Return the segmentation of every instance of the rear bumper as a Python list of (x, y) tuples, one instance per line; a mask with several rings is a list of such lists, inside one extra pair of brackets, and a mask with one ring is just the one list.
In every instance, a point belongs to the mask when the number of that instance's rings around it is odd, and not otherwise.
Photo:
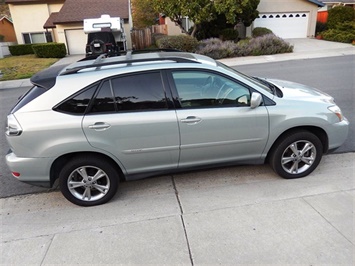
[(15, 176), (19, 181), (30, 184), (43, 187), (50, 187), (50, 167), (52, 162), (52, 158), (25, 158), (17, 157), (13, 152), (9, 151), (9, 152), (6, 156), (6, 162), (11, 172), (15, 172), (20, 174), (19, 176)]

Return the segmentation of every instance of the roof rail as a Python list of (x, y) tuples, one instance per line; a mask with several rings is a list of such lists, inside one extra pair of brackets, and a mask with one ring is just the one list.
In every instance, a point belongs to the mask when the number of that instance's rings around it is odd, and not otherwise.
[(148, 53), (157, 52), (184, 52), (182, 51), (177, 49), (169, 48), (159, 48), (155, 49), (147, 49), (133, 50), (131, 51), (133, 55), (134, 54)]
[(92, 64), (81, 66), (65, 69), (67, 70), (60, 74), (61, 75), (75, 74), (81, 70), (90, 68), (94, 68), (98, 69), (104, 66), (118, 65), (123, 64), (128, 64), (145, 62), (164, 61), (173, 61), (177, 63), (199, 63), (197, 64), (201, 63), (195, 60), (182, 57), (172, 56), (163, 57), (159, 57), (140, 59), (130, 59), (132, 55), (128, 55), (125, 57), (129, 59), (125, 60), (123, 60), (112, 62), (106, 62), (100, 63), (102, 58), (101, 56), (95, 60)]

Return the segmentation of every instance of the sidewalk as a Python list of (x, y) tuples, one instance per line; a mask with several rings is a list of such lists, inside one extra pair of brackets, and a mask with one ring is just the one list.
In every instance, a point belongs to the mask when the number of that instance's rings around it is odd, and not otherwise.
[(326, 155), (317, 169), (310, 175), (302, 179), (286, 180), (276, 176), (268, 165), (254, 166), (240, 166), (145, 179), (138, 181), (122, 183), (115, 197), (107, 204), (89, 208), (79, 207), (70, 203), (58, 192), (27, 195), (1, 199), (0, 260), (1, 265), (72, 265), (76, 264), (97, 265), (104, 264), (123, 265), (134, 264), (149, 265), (240, 265), (244, 264), (266, 265), (354, 265), (355, 243), (354, 237), (355, 153)]
[[(316, 58), (349, 55), (355, 55), (355, 46), (348, 44), (332, 42), (314, 39), (286, 39), (286, 41), (294, 45), (294, 52), (292, 53), (272, 55), (262, 56), (255, 56), (231, 58), (218, 60), (229, 66), (234, 66), (250, 64), (255, 64), (291, 60), (295, 60)], [(0, 89), (7, 89), (28, 86), (32, 86), (30, 79), (21, 79), (23, 80), (5, 81), (0, 81)], [(67, 64), (75, 62), (83, 58), (85, 55), (69, 55), (55, 63), (53, 66), (56, 65)]]

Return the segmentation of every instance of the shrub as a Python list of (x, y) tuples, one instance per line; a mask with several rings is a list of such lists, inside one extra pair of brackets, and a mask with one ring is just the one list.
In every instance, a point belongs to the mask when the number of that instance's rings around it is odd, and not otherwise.
[(232, 41), (227, 41), (223, 42), (223, 41), (217, 38), (212, 38), (201, 41), (200, 41), (199, 45), (198, 45), (196, 53), (208, 56), (214, 59), (219, 59), (236, 56), (238, 53), (238, 49), (239, 49), (236, 44)]
[(0, 42), (3, 42), (5, 38), (4, 36), (0, 34)]
[(352, 7), (344, 6), (336, 6), (328, 11), (328, 16), (327, 23), (328, 29), (332, 29), (336, 28), (337, 25), (346, 22), (350, 22), (354, 21), (355, 17), (355, 11)]
[(247, 47), (250, 51), (249, 50), (250, 55), (256, 56), (259, 55), (267, 55), (293, 52), (293, 46), (286, 42), (282, 39), (278, 37), (273, 34), (269, 34), (260, 37), (251, 39)]
[(252, 33), (252, 37), (257, 38), (255, 37), (259, 37), (269, 34), (273, 34), (273, 33), (270, 29), (262, 27), (257, 27), (253, 29)]
[(158, 48), (163, 49), (176, 49), (181, 51), (190, 52), (195, 52), (197, 47), (198, 43), (197, 39), (187, 35), (180, 35), (178, 36), (166, 36), (161, 38), (157, 40), (156, 44)]
[(35, 53), (37, 57), (42, 58), (62, 58), (66, 56), (66, 48), (64, 44), (65, 43), (46, 43), (42, 44), (34, 44), (32, 45), (34, 53)]
[(227, 40), (236, 41), (238, 38), (238, 31), (234, 30), (234, 28), (226, 28), (222, 30), (220, 34), (221, 35), (221, 39), (225, 41)]
[(13, 45), (9, 46), (9, 50), (11, 54), (11, 55), (15, 56), (31, 54), (34, 54), (34, 52), (32, 48), (32, 44), (22, 44), (18, 45)]
[(196, 53), (206, 55), (215, 59), (220, 59), (230, 57), (250, 56), (267, 55), (293, 52), (293, 46), (286, 42), (282, 39), (272, 34), (268, 34), (260, 37), (249, 40), (243, 40), (238, 42), (237, 44), (232, 41), (226, 41), (224, 42), (217, 38), (213, 38), (201, 41), (198, 46)]
[(317, 35), (322, 32), (326, 30), (327, 30), (327, 24), (319, 21), (317, 21), (316, 26), (316, 33), (315, 31), (316, 35)]
[(322, 34), (323, 39), (330, 41), (340, 42), (347, 43), (352, 43), (353, 40), (355, 40), (355, 22), (343, 22), (345, 23), (340, 23), (335, 26), (335, 28), (324, 31)]
[(155, 44), (156, 44), (157, 41), (162, 38), (167, 36), (166, 34), (160, 33), (153, 33), (152, 36), (152, 43)]

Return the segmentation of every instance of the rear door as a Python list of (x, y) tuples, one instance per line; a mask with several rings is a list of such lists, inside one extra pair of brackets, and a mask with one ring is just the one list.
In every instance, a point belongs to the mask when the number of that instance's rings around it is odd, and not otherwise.
[(250, 160), (259, 159), (267, 141), (269, 132), (268, 125), (268, 114), (264, 105), (254, 109), (250, 108), (251, 89), (243, 84), (218, 73), (201, 70), (173, 70), (170, 77), (174, 93), (177, 94), (176, 98), (180, 107), (177, 111), (177, 117), (179, 125), (181, 141), (179, 167), (190, 167), (203, 164), (222, 163), (240, 160)]
[(117, 157), (121, 162), (125, 168), (128, 174), (135, 174), (143, 172), (151, 172), (169, 169), (173, 169), (177, 167), (179, 152), (179, 134), (178, 125), (175, 112), (170, 106), (168, 99), (171, 95), (167, 95), (163, 85), (161, 73), (158, 71), (154, 71), (116, 77), (104, 81), (99, 89), (89, 113), (84, 117), (82, 126), (86, 136), (91, 145), (110, 153)]

